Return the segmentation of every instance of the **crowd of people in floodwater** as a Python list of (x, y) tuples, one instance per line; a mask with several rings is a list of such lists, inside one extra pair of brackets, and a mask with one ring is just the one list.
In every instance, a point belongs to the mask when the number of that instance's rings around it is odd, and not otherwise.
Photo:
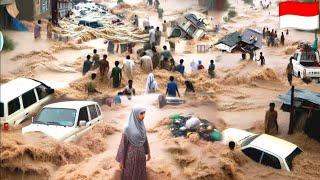
[[(111, 70), (110, 64), (108, 60), (108, 55), (104, 54), (101, 59), (96, 49), (93, 50), (93, 55), (87, 55), (86, 59), (83, 64), (82, 72), (85, 76), (90, 70), (96, 70), (99, 72), (100, 80), (103, 81), (107, 79), (112, 79), (112, 84), (113, 88), (119, 88), (124, 75), (129, 79), (128, 84), (123, 91), (119, 92), (119, 94), (124, 95), (135, 95), (135, 90), (133, 87), (134, 74), (133, 73), (133, 68), (139, 68), (146, 73), (149, 74), (147, 78), (146, 85), (145, 93), (152, 93), (156, 92), (157, 84), (154, 76), (152, 72), (156, 69), (162, 69), (173, 72), (178, 72), (185, 77), (185, 70), (184, 59), (180, 59), (178, 65), (173, 58), (171, 51), (167, 49), (167, 46), (163, 46), (163, 51), (159, 54), (155, 49), (157, 48), (153, 46), (151, 51), (143, 51), (141, 57), (138, 57), (140, 61), (136, 63), (132, 60), (130, 55), (127, 55), (122, 64), (120, 66), (120, 61), (115, 61)], [(171, 76), (168, 83), (167, 88), (167, 93), (166, 95), (175, 97), (180, 95), (177, 84), (174, 80), (174, 76)], [(98, 74), (94, 73), (91, 73), (91, 81), (87, 85), (87, 90), (88, 94), (100, 93), (97, 89), (94, 82)], [(189, 64), (193, 73), (204, 70), (205, 68), (203, 65), (201, 60), (198, 61), (194, 60)], [(208, 68), (208, 76), (213, 79), (215, 75), (215, 65), (214, 60), (210, 60), (210, 64)], [(191, 81), (187, 80), (185, 83), (186, 87), (186, 92), (195, 92)], [(139, 67), (135, 67), (137, 63)], [(109, 74), (110, 68), (111, 72)]]
[[(281, 36), (279, 38), (277, 31), (273, 29), (270, 30), (268, 27), (264, 27), (263, 30), (263, 39), (266, 39), (267, 43), (267, 46), (278, 47), (280, 43), (283, 47), (284, 46), (285, 40), (284, 32), (281, 32)], [(290, 34), (289, 33), (288, 28), (286, 31), (286, 35)]]

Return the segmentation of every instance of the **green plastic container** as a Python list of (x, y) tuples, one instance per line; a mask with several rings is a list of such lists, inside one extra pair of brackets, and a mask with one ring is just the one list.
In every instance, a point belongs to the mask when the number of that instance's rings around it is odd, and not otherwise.
[(212, 132), (211, 131), (210, 136), (212, 141), (220, 141), (222, 139), (222, 135), (220, 131), (216, 131), (216, 130)]
[(180, 118), (180, 114), (178, 113), (174, 114), (173, 114), (169, 116), (170, 119), (175, 121), (175, 120)]

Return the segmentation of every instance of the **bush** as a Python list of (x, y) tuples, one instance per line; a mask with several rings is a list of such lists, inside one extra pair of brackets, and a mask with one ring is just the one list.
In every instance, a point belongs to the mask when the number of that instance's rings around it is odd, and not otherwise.
[(223, 17), (224, 22), (228, 22), (230, 20), (229, 17), (225, 16), (226, 17)]
[(11, 39), (5, 35), (4, 36), (4, 43), (3, 50), (7, 50), (10, 51), (14, 49), (15, 47), (15, 45), (12, 39)]
[(253, 0), (244, 0), (242, 1), (246, 4), (251, 4), (249, 5), (253, 4)]
[(237, 14), (238, 13), (234, 10), (229, 10), (228, 13), (228, 18), (230, 19), (236, 16)]

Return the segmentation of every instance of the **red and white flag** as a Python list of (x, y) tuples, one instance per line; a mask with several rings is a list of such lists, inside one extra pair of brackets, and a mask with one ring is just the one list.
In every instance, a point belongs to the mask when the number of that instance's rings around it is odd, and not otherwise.
[(314, 30), (319, 28), (319, 3), (317, 2), (308, 3), (304, 2), (291, 1), (288, 1), (284, 2), (280, 2), (279, 5), (280, 27), (281, 28), (293, 28), (305, 30)]

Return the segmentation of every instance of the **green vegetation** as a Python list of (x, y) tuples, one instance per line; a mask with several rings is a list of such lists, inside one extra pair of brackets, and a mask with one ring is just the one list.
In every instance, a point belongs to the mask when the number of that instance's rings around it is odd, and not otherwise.
[(227, 16), (223, 17), (223, 19), (226, 23), (227, 22), (232, 18), (236, 17), (237, 16), (237, 12), (235, 11), (234, 7), (231, 7), (229, 11), (228, 12)]
[(253, 0), (244, 0), (242, 1), (246, 4), (251, 4), (249, 5), (253, 4)]
[(237, 14), (238, 13), (234, 10), (232, 9), (228, 11), (228, 16), (230, 19), (236, 16)]
[(15, 45), (12, 39), (11, 39), (5, 35), (4, 36), (4, 43), (3, 50), (7, 50), (10, 51), (14, 49), (15, 47)]

